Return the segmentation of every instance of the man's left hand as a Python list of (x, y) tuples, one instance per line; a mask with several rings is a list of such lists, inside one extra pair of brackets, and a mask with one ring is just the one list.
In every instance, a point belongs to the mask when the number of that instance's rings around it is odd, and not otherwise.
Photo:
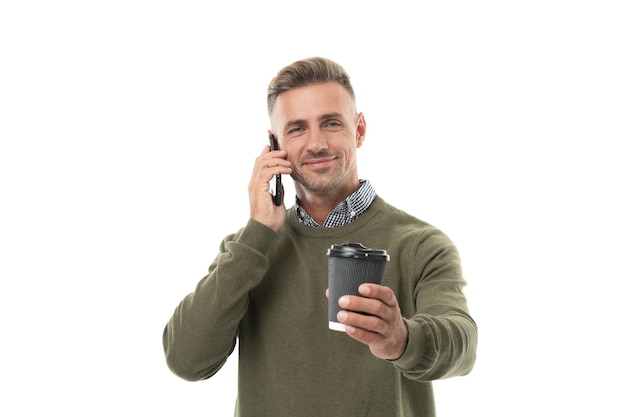
[[(337, 317), (340, 322), (346, 325), (346, 333), (356, 340), (368, 345), (372, 354), (381, 359), (390, 360), (398, 359), (405, 351), (408, 339), (408, 331), (404, 321), (396, 298), (392, 289), (388, 287), (374, 284), (362, 284), (359, 288), (360, 297), (346, 295), (339, 298), (339, 305), (346, 310), (342, 310), (338, 313)], [(371, 315), (364, 315), (359, 313), (367, 313)]]

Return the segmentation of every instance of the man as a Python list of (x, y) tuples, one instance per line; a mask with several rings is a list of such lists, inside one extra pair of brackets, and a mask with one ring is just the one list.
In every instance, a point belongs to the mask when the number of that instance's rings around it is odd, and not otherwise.
[[(468, 311), (459, 256), (450, 239), (436, 228), (387, 204), (374, 190), (369, 181), (358, 179), (356, 153), (365, 140), (366, 124), (363, 114), (357, 112), (354, 93), (349, 78), (341, 66), (324, 58), (312, 58), (293, 63), (279, 72), (268, 88), (268, 108), (272, 132), (278, 140), (279, 150), (265, 149), (256, 160), (249, 186), (250, 218), (240, 231), (224, 239), (207, 275), (176, 309), (164, 332), (163, 341), (167, 362), (172, 372), (189, 381), (209, 378), (221, 368), (239, 340), (238, 395), (235, 415), (240, 417), (375, 416), (435, 416), (435, 408), (431, 380), (467, 374), (475, 362), (477, 328)], [(328, 330), (327, 301), (327, 250), (332, 244), (358, 242), (368, 247), (386, 249), (390, 256), (382, 285), (364, 284), (359, 288), (360, 296), (342, 296), (337, 320), (346, 326), (346, 333)], [(296, 192), (295, 206), (275, 205), (269, 192), (269, 181), (277, 174), (292, 175)]]

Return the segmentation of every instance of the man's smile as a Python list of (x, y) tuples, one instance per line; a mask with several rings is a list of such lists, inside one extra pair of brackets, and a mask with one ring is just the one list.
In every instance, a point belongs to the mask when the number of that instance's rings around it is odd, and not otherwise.
[(302, 165), (304, 167), (315, 170), (317, 169), (321, 169), (329, 167), (336, 158), (337, 157), (331, 156), (326, 157), (316, 158), (311, 158), (304, 161)]

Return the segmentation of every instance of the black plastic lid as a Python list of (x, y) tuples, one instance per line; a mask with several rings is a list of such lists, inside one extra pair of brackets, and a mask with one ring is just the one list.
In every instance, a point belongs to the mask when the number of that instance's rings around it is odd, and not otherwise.
[(328, 256), (352, 258), (361, 258), (359, 259), (369, 258), (373, 260), (382, 260), (389, 261), (390, 258), (386, 251), (381, 249), (375, 249), (367, 248), (359, 243), (349, 243), (337, 244), (333, 244), (327, 252)]

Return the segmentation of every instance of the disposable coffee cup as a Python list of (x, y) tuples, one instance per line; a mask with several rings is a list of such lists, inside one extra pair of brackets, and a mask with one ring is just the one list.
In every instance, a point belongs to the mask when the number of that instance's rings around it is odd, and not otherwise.
[(338, 303), (339, 298), (345, 295), (352, 295), (359, 296), (358, 288), (361, 284), (368, 283), (381, 284), (386, 266), (390, 258), (385, 250), (368, 248), (359, 243), (345, 243), (341, 244), (335, 244), (327, 251), (328, 261), (328, 283), (329, 287), (328, 312), (329, 328), (338, 331), (345, 331), (345, 325), (338, 322), (337, 315), (341, 308)]

